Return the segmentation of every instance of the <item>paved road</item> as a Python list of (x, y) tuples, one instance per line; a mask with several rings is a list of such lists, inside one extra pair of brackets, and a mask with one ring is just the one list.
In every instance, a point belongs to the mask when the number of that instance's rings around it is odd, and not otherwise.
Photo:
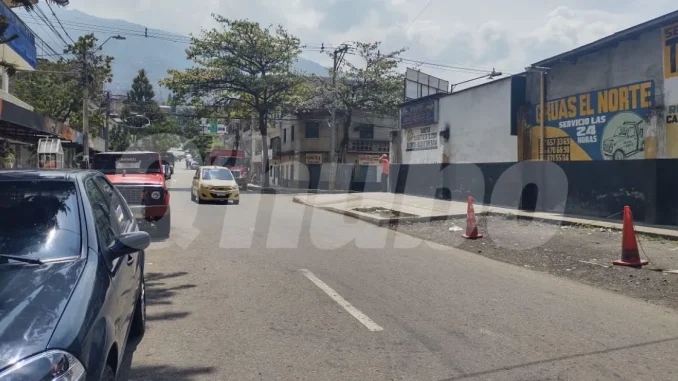
[(675, 370), (678, 356), (678, 313), (640, 301), (454, 249), (421, 242), (408, 236), (334, 214), (292, 203), (290, 195), (243, 194), (240, 206), (200, 205), (190, 202), (189, 190), (192, 171), (178, 169), (171, 183), (173, 223), (171, 240), (154, 243), (146, 256), (149, 326), (146, 336), (126, 361), (123, 379), (142, 380), (646, 380), (678, 380)]

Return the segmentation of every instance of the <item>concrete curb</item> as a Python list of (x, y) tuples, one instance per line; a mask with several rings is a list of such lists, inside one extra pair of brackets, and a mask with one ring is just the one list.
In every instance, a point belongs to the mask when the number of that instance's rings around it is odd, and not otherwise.
[[(531, 220), (561, 226), (578, 226), (594, 228), (603, 228), (618, 231), (622, 231), (622, 225), (619, 223), (608, 222), (568, 217), (558, 218), (550, 218), (546, 216), (536, 216), (523, 212), (508, 212), (484, 211), (476, 214), (482, 216), (515, 217), (516, 219)], [(453, 218), (461, 218), (466, 217), (466, 214), (456, 214), (436, 216), (418, 217), (386, 218), (375, 217), (349, 210), (343, 210), (335, 207), (325, 206), (317, 206), (300, 198), (295, 195), (293, 202), (343, 215), (349, 216), (379, 226), (402, 223), (400, 222), (413, 223), (427, 222), (445, 220)], [(660, 238), (670, 240), (678, 240), (678, 231), (674, 232), (668, 231), (660, 231), (665, 229), (654, 228), (641, 226), (635, 226), (636, 233), (651, 237)]]
[(363, 213), (326, 206), (315, 206), (315, 205), (295, 196), (293, 198), (293, 202), (327, 211), (352, 217), (379, 226), (394, 224), (397, 224), (403, 222), (413, 223), (445, 220), (450, 218), (465, 217), (467, 214), (455, 215), (432, 216), (422, 217), (404, 217), (384, 218), (371, 216)]

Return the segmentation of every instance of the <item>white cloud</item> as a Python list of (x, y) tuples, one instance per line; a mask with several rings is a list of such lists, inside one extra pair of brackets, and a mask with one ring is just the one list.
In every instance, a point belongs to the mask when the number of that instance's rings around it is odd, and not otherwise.
[[(100, 17), (119, 18), (172, 32), (186, 34), (214, 26), (210, 13), (218, 13), (230, 18), (246, 18), (257, 21), (264, 25), (280, 23), (307, 43), (339, 44), (345, 41), (383, 41), (385, 50), (409, 47), (406, 57), (466, 67), (493, 68), (515, 72), (534, 62), (592, 41), (664, 13), (670, 6), (669, 0), (656, 0), (651, 3), (610, 0), (570, 0), (564, 6), (562, 0), (544, 0), (540, 1), (516, 0), (510, 3), (498, 0), (467, 2), (444, 0), (433, 0), (420, 17), (414, 20), (426, 4), (426, 0), (249, 0), (212, 0), (189, 2), (180, 0), (71, 0), (71, 7)], [(423, 70), (454, 82), (469, 78), (474, 74), (423, 67)], [(305, 52), (304, 56), (324, 64), (330, 61), (316, 52)]]

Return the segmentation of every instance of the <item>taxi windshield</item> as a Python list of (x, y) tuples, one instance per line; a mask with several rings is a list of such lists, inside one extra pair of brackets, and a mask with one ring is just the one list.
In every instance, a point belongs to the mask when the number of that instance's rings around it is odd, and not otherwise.
[(229, 169), (206, 169), (204, 171), (203, 169), (202, 180), (233, 180), (233, 176)]

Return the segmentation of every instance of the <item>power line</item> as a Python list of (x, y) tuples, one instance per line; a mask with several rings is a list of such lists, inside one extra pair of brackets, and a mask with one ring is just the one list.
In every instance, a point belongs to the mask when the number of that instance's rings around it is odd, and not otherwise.
[[(31, 31), (35, 37), (43, 43), (43, 50), (45, 45), (46, 46), (47, 46), (50, 51), (55, 54), (57, 53), (55, 49), (54, 49), (44, 40), (32, 30)], [(52, 42), (56, 43), (56, 46), (60, 46), (60, 43), (54, 39), (50, 32), (41, 25), (37, 25), (47, 34), (45, 34), (47, 38), (49, 38)], [(33, 12), (29, 12), (31, 13), (28, 13), (32, 19), (37, 21), (37, 20)]]
[[(52, 14), (61, 27), (64, 32), (69, 39), (74, 43), (76, 42), (71, 37), (63, 26), (63, 25), (55, 13), (49, 1), (46, 1), (47, 4)], [(39, 8), (39, 3), (38, 6)]]
[(66, 45), (68, 45), (68, 43), (52, 23), (47, 17), (44, 13), (42, 9), (38, 6), (37, 8), (36, 6), (37, 13), (36, 13), (39, 18), (46, 22), (46, 24), (59, 38)]
[(418, 19), (423, 13), (430, 5), (432, 2), (432, 0), (428, 0), (427, 4), (426, 4), (415, 18), (407, 27), (405, 30), (406, 33), (409, 29)]

